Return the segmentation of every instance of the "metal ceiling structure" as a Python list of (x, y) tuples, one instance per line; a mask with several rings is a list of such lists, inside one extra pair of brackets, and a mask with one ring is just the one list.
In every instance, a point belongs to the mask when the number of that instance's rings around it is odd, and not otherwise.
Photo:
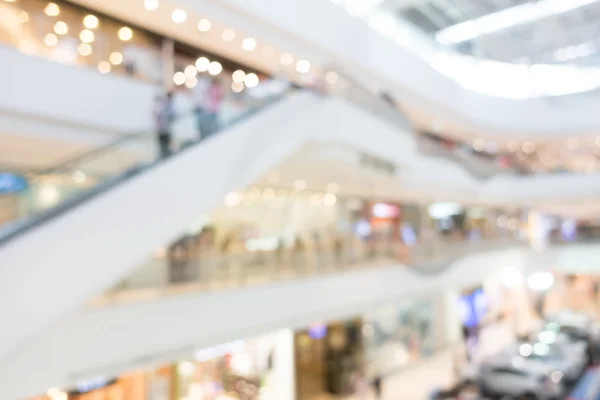
[(409, 23), (443, 44), (450, 46), (462, 53), (498, 61), (523, 64), (538, 63), (554, 64), (563, 63), (586, 65), (594, 65), (594, 57), (600, 48), (600, 1), (595, 0), (402, 0), (384, 0), (378, 5), (398, 18)]

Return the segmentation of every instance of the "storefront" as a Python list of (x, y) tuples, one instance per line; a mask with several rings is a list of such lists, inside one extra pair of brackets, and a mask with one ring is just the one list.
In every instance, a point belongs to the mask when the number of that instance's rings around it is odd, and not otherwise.
[(435, 305), (432, 300), (416, 300), (382, 306), (365, 315), (362, 330), (366, 353), (366, 375), (371, 378), (392, 372), (424, 357), (436, 350)]
[(47, 391), (46, 395), (34, 398), (29, 400), (231, 400), (293, 400), (294, 378), (293, 334), (290, 330), (284, 329), (274, 333), (247, 340), (237, 341), (199, 350), (188, 359), (156, 368), (135, 371), (118, 377), (106, 377), (80, 382), (75, 387), (65, 391), (54, 388)]
[(327, 324), (322, 324), (315, 325), (308, 329), (295, 334), (295, 351), (297, 400), (312, 399), (321, 395), (326, 394), (342, 396), (354, 393), (356, 376), (361, 371), (364, 364), (364, 348), (361, 319), (357, 319)]

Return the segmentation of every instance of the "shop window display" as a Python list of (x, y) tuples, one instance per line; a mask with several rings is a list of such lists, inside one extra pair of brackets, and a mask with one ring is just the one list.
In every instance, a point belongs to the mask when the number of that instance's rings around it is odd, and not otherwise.
[(384, 306), (365, 316), (365, 323), (362, 328), (367, 356), (367, 375), (372, 378), (391, 372), (423, 357), (435, 351), (433, 323), (433, 304), (429, 301), (423, 301), (404, 304)]
[(315, 326), (308, 330), (299, 332), (295, 335), (296, 373), (297, 396), (298, 400), (311, 399), (325, 394), (343, 396), (353, 394), (356, 388), (356, 375), (362, 371), (364, 363), (364, 352), (363, 339), (361, 333), (362, 322), (358, 319)]

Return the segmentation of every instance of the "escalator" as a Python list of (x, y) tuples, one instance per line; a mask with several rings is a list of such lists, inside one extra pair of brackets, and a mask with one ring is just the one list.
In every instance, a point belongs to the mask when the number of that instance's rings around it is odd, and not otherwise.
[[(178, 152), (167, 158), (155, 160), (156, 148), (152, 134), (126, 136), (110, 144), (31, 177), (29, 189), (21, 193), (24, 206), (24, 217), (0, 227), (0, 313), (3, 317), (0, 350), (0, 360), (20, 343), (67, 312), (73, 310), (95, 293), (99, 293), (120, 279), (152, 250), (176, 237), (191, 219), (219, 204), (227, 192), (254, 181), (297, 148), (296, 138), (283, 134), (297, 119), (298, 111), (313, 101), (314, 95), (304, 91), (262, 99), (226, 122), (219, 133), (202, 141), (181, 144)], [(58, 202), (55, 194), (39, 187), (36, 183), (67, 176), (80, 185)], [(31, 197), (40, 193), (56, 203), (51, 207), (42, 209), (31, 206)]]

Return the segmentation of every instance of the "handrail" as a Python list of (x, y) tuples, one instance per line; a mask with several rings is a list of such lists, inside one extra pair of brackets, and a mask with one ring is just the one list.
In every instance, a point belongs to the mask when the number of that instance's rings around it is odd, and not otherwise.
[[(5, 245), (23, 233), (40, 226), (46, 222), (66, 213), (71, 210), (98, 196), (112, 188), (127, 181), (132, 178), (148, 171), (170, 159), (170, 156), (147, 164), (139, 164), (130, 168), (115, 176), (63, 201), (51, 208), (34, 214), (24, 219), (11, 222), (0, 228), (0, 247)], [(251, 108), (222, 126), (221, 130), (227, 129), (253, 115), (258, 111), (269, 107), (284, 98), (288, 93), (283, 93), (269, 99), (257, 106)], [(111, 149), (117, 148), (119, 144), (144, 136), (140, 134), (134, 134), (118, 139), (99, 149), (94, 150), (61, 164), (63, 169), (65, 165), (72, 164), (77, 160), (85, 160), (93, 154), (100, 154)], [(214, 136), (218, 136), (218, 132), (214, 132), (211, 136), (194, 141), (180, 149), (175, 155), (195, 147)], [(55, 171), (56, 167), (49, 169)]]

